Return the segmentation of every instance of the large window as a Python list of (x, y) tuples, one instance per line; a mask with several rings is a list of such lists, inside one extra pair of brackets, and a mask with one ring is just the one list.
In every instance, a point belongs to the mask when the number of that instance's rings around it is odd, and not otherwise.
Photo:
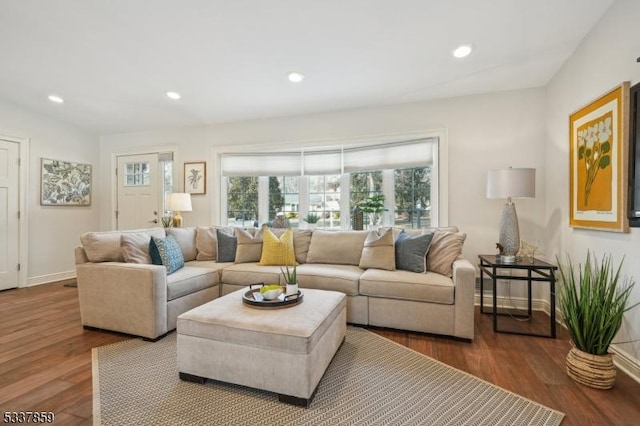
[(258, 177), (231, 177), (227, 179), (227, 224), (240, 227), (253, 226), (258, 219)]
[(338, 147), (258, 152), (220, 152), (220, 167), (224, 182), (221, 205), (228, 224), (238, 226), (282, 222), (277, 218), (284, 218), (290, 227), (309, 227), (308, 219), (317, 219), (316, 227), (328, 229), (350, 228), (353, 209), (372, 196), (384, 196), (384, 211), (381, 217), (381, 225), (417, 228), (439, 225), (439, 186), (438, 172), (441, 166), (439, 159), (439, 136), (422, 139), (364, 145), (346, 145)]
[(278, 216), (282, 216), (290, 227), (298, 227), (299, 223), (299, 194), (298, 185), (299, 187), (298, 177), (292, 177), (288, 176), (276, 177), (269, 177), (269, 220), (272, 224)]
[(350, 210), (352, 211), (369, 197), (383, 193), (383, 172), (379, 169), (378, 171), (364, 172), (358, 172), (350, 174)]
[(404, 228), (420, 228), (430, 226), (431, 192), (431, 167), (399, 169), (394, 170), (394, 197), (395, 201), (394, 218), (395, 225)]
[(319, 176), (315, 175), (309, 177), (308, 181), (309, 185), (308, 210), (309, 214), (317, 217), (319, 221), (315, 224), (318, 228), (333, 229), (340, 228), (341, 200), (340, 193), (341, 175), (327, 175)]

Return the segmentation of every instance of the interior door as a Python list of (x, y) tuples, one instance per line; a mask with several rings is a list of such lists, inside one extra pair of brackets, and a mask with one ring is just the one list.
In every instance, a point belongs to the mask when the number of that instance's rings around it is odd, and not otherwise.
[(117, 202), (116, 221), (118, 230), (146, 228), (160, 226), (160, 204), (161, 194), (159, 184), (158, 153), (146, 154), (121, 156), (117, 156)]
[(0, 290), (18, 287), (19, 279), (19, 155), (19, 143), (0, 140)]

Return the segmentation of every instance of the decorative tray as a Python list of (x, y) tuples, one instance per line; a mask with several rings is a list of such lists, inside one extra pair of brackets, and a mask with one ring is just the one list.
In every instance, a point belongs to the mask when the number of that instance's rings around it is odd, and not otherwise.
[(280, 309), (295, 306), (303, 301), (303, 294), (300, 290), (295, 294), (288, 295), (282, 294), (277, 298), (273, 300), (265, 300), (260, 293), (260, 287), (264, 286), (264, 283), (259, 283), (257, 284), (253, 284), (249, 286), (249, 290), (243, 293), (242, 298), (243, 304), (253, 308), (262, 309)]

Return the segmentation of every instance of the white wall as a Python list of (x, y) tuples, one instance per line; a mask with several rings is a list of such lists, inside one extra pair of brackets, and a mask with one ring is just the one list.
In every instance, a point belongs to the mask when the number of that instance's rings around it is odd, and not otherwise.
[[(100, 137), (101, 180), (108, 181), (111, 153), (121, 151), (137, 151), (156, 146), (178, 146), (177, 171), (178, 189), (182, 184), (182, 162), (187, 161), (208, 160), (207, 196), (194, 196), (194, 212), (183, 214), (187, 225), (209, 224), (212, 218), (211, 203), (213, 177), (211, 171), (211, 147), (241, 144), (260, 144), (271, 145), (284, 142), (320, 140), (331, 141), (361, 136), (447, 128), (448, 132), (449, 158), (449, 224), (457, 225), (468, 234), (464, 252), (475, 265), (477, 253), (494, 253), (498, 235), (498, 225), (503, 201), (485, 199), (486, 174), (491, 168), (516, 167), (534, 167), (538, 171), (536, 199), (517, 200), (522, 239), (534, 242), (541, 233), (545, 194), (544, 187), (544, 89), (530, 89), (417, 103), (290, 117), (216, 125), (160, 132), (150, 132)], [(109, 230), (111, 222), (110, 194), (106, 191), (102, 193), (100, 227)]]
[[(625, 234), (569, 228), (569, 216), (568, 183), (569, 169), (568, 152), (569, 148), (568, 135), (569, 114), (624, 81), (631, 81), (632, 86), (640, 80), (640, 64), (635, 61), (640, 55), (640, 38), (638, 34), (638, 22), (640, 18), (640, 3), (636, 0), (618, 0), (611, 7), (553, 79), (548, 86), (546, 125), (547, 129), (546, 146), (546, 186), (555, 190), (546, 192), (546, 240), (554, 252), (561, 255), (570, 254), (575, 261), (584, 259), (587, 250), (592, 250), (599, 258), (605, 253), (611, 253), (618, 262), (626, 256), (623, 274), (640, 282), (640, 264), (637, 259), (640, 252), (640, 229), (632, 228), (630, 233)], [(640, 340), (640, 306), (625, 315), (623, 327), (615, 341)], [(640, 342), (616, 345), (636, 360), (640, 360)], [(640, 283), (635, 288), (632, 298), (633, 303), (640, 301)]]
[[(27, 198), (28, 220), (28, 284), (38, 284), (75, 276), (75, 271), (73, 250), (79, 243), (80, 233), (97, 229), (99, 221), (100, 186), (95, 168), (98, 164), (98, 137), (89, 134), (61, 123), (48, 117), (30, 112), (15, 105), (0, 101), (0, 134), (30, 139), (28, 164), (29, 170), (29, 182)], [(88, 163), (94, 165), (92, 206), (88, 207), (53, 207), (40, 205), (40, 162), (42, 157), (77, 162)]]

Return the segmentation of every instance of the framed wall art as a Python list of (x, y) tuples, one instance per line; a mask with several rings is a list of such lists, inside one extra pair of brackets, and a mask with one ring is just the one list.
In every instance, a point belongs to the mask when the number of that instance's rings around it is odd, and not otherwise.
[(617, 232), (629, 232), (626, 210), (627, 200), (628, 128), (629, 113), (628, 108), (629, 83), (625, 82), (570, 115), (570, 227), (583, 228)]
[(91, 206), (92, 165), (88, 164), (41, 158), (41, 205), (46, 206)]
[(187, 163), (184, 163), (184, 184), (185, 192), (196, 195), (201, 194), (206, 194), (206, 162), (191, 162)]

